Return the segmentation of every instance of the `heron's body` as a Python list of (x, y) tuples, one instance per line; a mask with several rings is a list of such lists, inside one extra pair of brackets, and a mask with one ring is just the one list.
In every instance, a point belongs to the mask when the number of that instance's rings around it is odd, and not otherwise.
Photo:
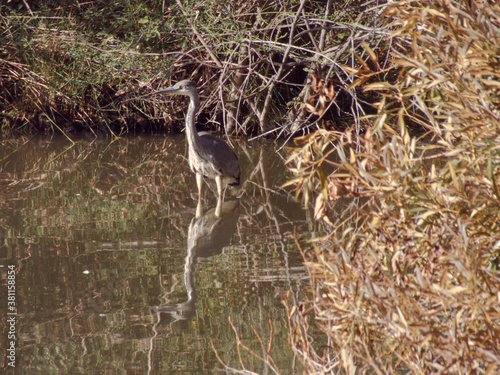
[(221, 204), (223, 187), (228, 184), (231, 185), (239, 185), (240, 179), (240, 167), (236, 156), (233, 151), (224, 141), (217, 137), (205, 132), (197, 133), (194, 119), (199, 102), (198, 91), (191, 81), (186, 80), (179, 82), (172, 87), (155, 92), (154, 94), (160, 93), (164, 93), (172, 95), (186, 95), (190, 97), (190, 101), (186, 118), (186, 136), (188, 144), (188, 157), (191, 170), (196, 174), (199, 196), (201, 196), (202, 182), (203, 177), (215, 179), (218, 191), (218, 207)]
[[(209, 133), (203, 132), (198, 133), (199, 141), (199, 148), (189, 147), (189, 160), (190, 166), (193, 172), (197, 173), (209, 178), (215, 179), (220, 175), (225, 183), (231, 185), (239, 185), (240, 171), (238, 161), (233, 151), (225, 142)], [(215, 157), (212, 150), (218, 150), (217, 157)]]

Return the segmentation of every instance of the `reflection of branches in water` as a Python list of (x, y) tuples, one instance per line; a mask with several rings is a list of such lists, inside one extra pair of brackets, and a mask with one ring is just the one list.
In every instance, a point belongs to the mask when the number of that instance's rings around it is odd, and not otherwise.
[(17, 186), (13, 191), (19, 191), (22, 184), (25, 191), (33, 188), (28, 185), (38, 181), (37, 188), (43, 186), (47, 188), (55, 185), (59, 188), (69, 189), (75, 180), (85, 181), (89, 185), (79, 188), (90, 188), (100, 195), (112, 195), (116, 197), (134, 194), (157, 193), (166, 187), (173, 189), (172, 194), (180, 186), (189, 185), (186, 175), (178, 172), (183, 165), (183, 143), (175, 142), (181, 138), (166, 138), (159, 142), (149, 142), (150, 137), (143, 138), (107, 140), (96, 140), (92, 142), (82, 139), (70, 144), (59, 137), (48, 138), (38, 137), (30, 141), (16, 146), (15, 150), (3, 149), (0, 155), (0, 183), (5, 186)]
[[(243, 183), (243, 188), (245, 199), (242, 200), (246, 214), (244, 217), (253, 225), (267, 225), (271, 221), (274, 225), (275, 233), (282, 236), (286, 231), (290, 231), (296, 225), (303, 221), (303, 214), (301, 205), (290, 192), (279, 187), (289, 178), (286, 170), (283, 166), (282, 160), (278, 157), (274, 147), (269, 147), (268, 144), (262, 143), (256, 148), (247, 147), (242, 149), (246, 156), (251, 162), (247, 164), (252, 167)], [(313, 231), (315, 223), (311, 220), (308, 220), (307, 225), (309, 231)], [(260, 223), (257, 221), (261, 213), (265, 213), (265, 219), (262, 219)]]
[[(244, 238), (240, 244), (246, 257), (247, 268), (240, 270), (246, 281), (253, 285), (253, 292), (255, 296), (266, 295), (259, 289), (271, 284), (276, 292), (276, 297), (282, 298), (280, 292), (289, 292), (293, 300), (297, 299), (296, 293), (300, 286), (302, 280), (307, 280), (307, 276), (304, 266), (291, 266), (285, 236), (292, 233), (297, 227), (301, 227), (311, 233), (316, 225), (306, 213), (306, 220), (300, 203), (287, 191), (279, 187), (288, 177), (283, 167), (282, 161), (277, 157), (273, 147), (263, 144), (254, 148), (246, 147), (241, 150), (251, 162), (246, 164), (252, 167), (243, 183), (242, 204), (244, 212), (241, 216), (241, 220), (245, 221), (245, 231), (252, 230), (260, 232), (261, 237), (263, 229), (269, 232), (261, 244), (252, 240), (252, 244), (247, 244)], [(262, 246), (267, 247), (271, 258), (268, 264), (267, 257), (262, 257), (263, 251)], [(282, 281), (286, 282), (287, 287), (283, 288)], [(245, 305), (249, 302), (244, 295)], [(259, 257), (254, 256), (261, 253)]]
[(255, 358), (263, 364), (274, 373), (280, 375), (281, 373), (276, 363), (271, 355), (271, 350), (273, 342), (273, 332), (274, 330), (272, 321), (268, 319), (269, 330), (270, 334), (266, 344), (261, 335), (252, 324), (252, 329), (259, 342), (262, 355), (259, 354), (243, 343), (241, 336), (236, 327), (232, 321), (231, 317), (228, 317), (229, 323), (234, 333), (237, 349), (239, 364), (242, 370), (231, 367), (221, 359), (212, 339), (210, 340), (212, 348), (216, 355), (219, 362), (224, 366), (225, 370), (231, 373), (258, 374), (257, 373), (246, 369), (244, 358)]

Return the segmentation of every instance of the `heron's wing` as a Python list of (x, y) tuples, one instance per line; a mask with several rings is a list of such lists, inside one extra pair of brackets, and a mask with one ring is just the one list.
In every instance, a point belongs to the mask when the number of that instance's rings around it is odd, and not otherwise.
[(238, 180), (240, 176), (240, 167), (236, 156), (232, 149), (221, 139), (208, 133), (202, 132), (200, 134), (200, 156), (205, 160), (209, 162), (218, 173), (222, 174), (223, 177), (231, 177)]

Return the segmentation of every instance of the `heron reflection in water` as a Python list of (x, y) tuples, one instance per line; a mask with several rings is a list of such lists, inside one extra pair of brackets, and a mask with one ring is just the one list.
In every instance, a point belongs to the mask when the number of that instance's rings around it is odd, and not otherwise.
[(187, 246), (187, 254), (185, 259), (184, 272), (184, 280), (188, 299), (184, 302), (175, 304), (155, 306), (154, 310), (158, 312), (165, 312), (169, 313), (177, 319), (185, 320), (191, 317), (195, 311), (196, 293), (193, 281), (193, 276), (195, 265), (202, 260), (212, 256), (220, 254), (225, 246), (229, 244), (232, 236), (236, 230), (239, 213), (239, 201), (234, 200), (223, 203), (219, 215), (215, 215), (215, 209), (208, 210), (203, 216), (193, 218), (189, 226)]
[(240, 168), (237, 157), (231, 148), (221, 139), (206, 132), (197, 132), (195, 126), (195, 116), (199, 103), (199, 97), (197, 89), (191, 81), (187, 80), (183, 80), (171, 87), (157, 91), (152, 94), (184, 95), (189, 96), (190, 101), (186, 117), (186, 136), (188, 144), (188, 157), (191, 170), (196, 174), (196, 178), (198, 190), (198, 196), (197, 217), (201, 215), (201, 196), (203, 177), (208, 177), (216, 180), (218, 195), (218, 202), (215, 214), (218, 216), (221, 210), (221, 204), (223, 200), (223, 190), (228, 184), (234, 186), (240, 184)]

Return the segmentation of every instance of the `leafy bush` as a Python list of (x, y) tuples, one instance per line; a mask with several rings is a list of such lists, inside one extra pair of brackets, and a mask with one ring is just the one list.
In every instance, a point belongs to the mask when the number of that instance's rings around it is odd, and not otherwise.
[[(307, 306), (315, 312), (316, 321), (328, 337), (330, 345), (323, 353), (315, 351), (307, 335), (308, 320), (302, 306), (289, 306), (292, 341), (311, 371), (329, 371), (339, 367), (350, 373), (364, 371), (380, 373), (492, 373), (500, 367), (500, 304), (498, 292), (500, 288), (500, 192), (499, 188), (500, 148), (500, 59), (500, 6), (494, 2), (446, 1), (425, 2), (406, 0), (386, 5), (382, 16), (393, 31), (388, 41), (391, 46), (391, 72), (369, 67), (365, 62), (350, 71), (356, 79), (352, 84), (381, 94), (377, 115), (370, 118), (372, 124), (362, 135), (353, 128), (345, 132), (320, 132), (298, 139), (301, 146), (292, 152), (288, 163), (296, 175), (297, 192), (315, 201), (315, 217), (331, 227), (331, 235), (312, 244), (312, 250), (303, 250), (311, 276), (313, 296)], [(331, 206), (341, 197), (354, 197), (358, 202), (336, 222), (330, 214)], [(379, 82), (366, 83), (368, 78), (378, 77)]]

